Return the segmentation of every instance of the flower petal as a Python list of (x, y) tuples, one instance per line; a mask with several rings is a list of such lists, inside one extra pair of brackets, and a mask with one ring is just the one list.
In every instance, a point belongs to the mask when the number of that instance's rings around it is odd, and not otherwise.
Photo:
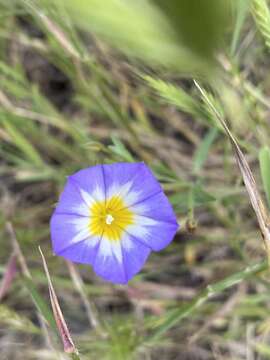
[(84, 240), (90, 238), (89, 223), (89, 218), (87, 217), (68, 214), (58, 214), (56, 211), (51, 218), (51, 235), (53, 247), (54, 252), (57, 254), (75, 244), (79, 243)]
[(133, 212), (135, 215), (139, 215), (153, 219), (157, 221), (167, 222), (173, 224), (177, 225), (177, 220), (172, 207), (164, 193), (160, 192), (161, 193), (156, 194), (141, 202), (136, 203), (136, 204), (129, 207), (129, 210)]
[(79, 188), (76, 187), (76, 184), (68, 179), (64, 189), (61, 195), (55, 211), (55, 212), (65, 214), (72, 214), (84, 216), (89, 216), (89, 207), (88, 205), (82, 197), (80, 193)]
[(106, 280), (110, 281), (114, 283), (122, 284), (126, 284), (128, 280), (126, 275), (123, 261), (123, 257), (121, 245), (121, 241), (112, 241), (105, 239), (107, 238), (102, 238), (97, 252), (94, 264), (94, 271), (100, 276)]
[(93, 199), (96, 201), (104, 201), (106, 192), (105, 186), (103, 169), (103, 165), (97, 165), (79, 171), (69, 177), (70, 180), (76, 184), (80, 190), (81, 195), (88, 204)]
[(134, 275), (140, 271), (148, 257), (151, 251), (150, 247), (146, 246), (140, 241), (134, 237), (127, 233), (125, 233), (121, 240), (122, 251), (127, 281), (129, 281)]
[(59, 255), (74, 262), (85, 264), (93, 264), (95, 260), (100, 241), (100, 239), (101, 238), (92, 236), (71, 245), (67, 248), (58, 252), (58, 256)]
[(173, 239), (178, 228), (178, 224), (176, 223), (165, 222), (137, 215), (135, 218), (135, 224), (128, 226), (127, 231), (129, 234), (135, 237), (141, 241), (141, 242), (155, 251), (159, 251), (168, 246)]
[(123, 197), (126, 206), (129, 206), (148, 198), (148, 197), (153, 195), (162, 191), (162, 189), (160, 185), (157, 181), (148, 167), (143, 163), (117, 163), (119, 164), (103, 165), (106, 191), (106, 197), (109, 198), (113, 196), (119, 196)]

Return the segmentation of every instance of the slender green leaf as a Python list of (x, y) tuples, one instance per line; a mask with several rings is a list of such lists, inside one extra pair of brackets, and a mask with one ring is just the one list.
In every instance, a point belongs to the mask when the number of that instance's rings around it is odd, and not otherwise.
[(185, 305), (175, 309), (167, 313), (163, 319), (161, 319), (151, 335), (144, 341), (147, 342), (151, 342), (159, 338), (172, 327), (180, 323), (184, 319), (193, 313), (199, 308), (208, 300), (214, 296), (239, 283), (263, 271), (267, 270), (268, 266), (267, 260), (266, 261), (249, 266), (240, 272), (235, 273), (220, 281), (212, 285), (208, 285), (193, 301)]
[(43, 165), (43, 161), (40, 156), (38, 152), (34, 147), (26, 138), (10, 121), (6, 120), (2, 120), (2, 123), (4, 127), (12, 139), (13, 143), (26, 157), (28, 159), (32, 162), (32, 164), (37, 166), (41, 166)]
[(112, 139), (113, 145), (110, 145), (108, 148), (114, 153), (124, 160), (130, 162), (134, 162), (134, 158), (133, 157), (125, 146), (120, 140), (119, 138), (113, 136)]
[(231, 44), (230, 52), (232, 56), (235, 54), (240, 37), (242, 28), (248, 12), (250, 1), (248, 0), (239, 0), (236, 4), (236, 17), (233, 34)]
[(257, 27), (263, 38), (265, 42), (267, 48), (270, 49), (270, 11), (266, 0), (252, 0), (251, 5), (252, 3), (252, 13), (256, 23)]
[(23, 283), (27, 289), (32, 298), (34, 303), (38, 310), (53, 330), (54, 330), (55, 334), (57, 334), (57, 329), (53, 314), (50, 308), (46, 302), (45, 301), (43, 297), (39, 292), (35, 284), (31, 278), (24, 277), (22, 280)]
[(200, 171), (204, 164), (207, 159), (208, 154), (211, 146), (215, 140), (218, 134), (218, 130), (215, 128), (211, 128), (204, 138), (200, 145), (196, 150), (194, 157), (193, 164), (193, 171), (194, 173), (198, 173)]

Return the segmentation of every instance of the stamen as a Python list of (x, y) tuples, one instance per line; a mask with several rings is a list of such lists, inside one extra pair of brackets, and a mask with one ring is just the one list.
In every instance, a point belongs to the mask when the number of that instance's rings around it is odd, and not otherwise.
[(111, 225), (114, 220), (114, 218), (111, 214), (107, 214), (106, 217), (105, 221), (107, 225)]

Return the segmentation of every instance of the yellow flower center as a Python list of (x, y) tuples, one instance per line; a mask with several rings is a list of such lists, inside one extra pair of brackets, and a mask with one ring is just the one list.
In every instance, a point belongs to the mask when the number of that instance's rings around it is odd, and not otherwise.
[(92, 235), (101, 236), (105, 237), (111, 241), (119, 241), (121, 237), (127, 226), (133, 224), (134, 217), (133, 212), (128, 209), (125, 205), (124, 202), (120, 196), (112, 196), (111, 198), (105, 201), (98, 201), (93, 204), (90, 209), (90, 218), (89, 229)]

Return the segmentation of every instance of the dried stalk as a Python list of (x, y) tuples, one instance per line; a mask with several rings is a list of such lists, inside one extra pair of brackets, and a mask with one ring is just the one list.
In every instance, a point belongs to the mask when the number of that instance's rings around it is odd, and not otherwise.
[(217, 119), (220, 123), (224, 129), (232, 145), (238, 165), (242, 175), (244, 183), (257, 218), (269, 261), (270, 263), (270, 230), (269, 215), (261, 196), (258, 190), (257, 185), (254, 178), (248, 163), (241, 149), (240, 148), (236, 139), (232, 134), (225, 121), (213, 104), (207, 95), (204, 89), (195, 81), (194, 82), (196, 86), (200, 92), (205, 102), (213, 112)]

